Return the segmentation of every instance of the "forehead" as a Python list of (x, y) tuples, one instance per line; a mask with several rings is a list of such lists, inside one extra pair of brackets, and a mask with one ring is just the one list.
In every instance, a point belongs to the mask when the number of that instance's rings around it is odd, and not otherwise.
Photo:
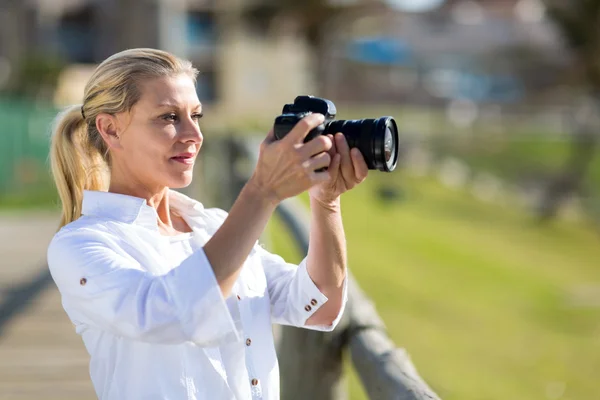
[(140, 99), (138, 103), (141, 106), (154, 108), (171, 106), (178, 107), (195, 107), (200, 106), (194, 82), (190, 76), (184, 74), (168, 77), (162, 77), (148, 80), (142, 83), (140, 87), (141, 95)]

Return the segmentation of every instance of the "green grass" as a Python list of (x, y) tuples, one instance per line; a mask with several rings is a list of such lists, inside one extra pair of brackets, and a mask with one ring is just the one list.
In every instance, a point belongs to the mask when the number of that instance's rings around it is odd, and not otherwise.
[[(555, 399), (583, 400), (600, 398), (598, 375), (600, 366), (600, 236), (582, 227), (558, 221), (546, 226), (539, 226), (527, 215), (513, 208), (480, 203), (464, 193), (447, 190), (432, 182), (406, 178), (397, 173), (392, 184), (402, 189), (402, 201), (386, 204), (376, 198), (376, 189), (392, 176), (373, 173), (368, 183), (343, 196), (343, 207), (350, 266), (360, 285), (374, 301), (395, 343), (407, 349), (422, 376), (445, 400), (520, 400)], [(289, 260), (298, 261), (299, 256), (279, 223), (275, 220), (271, 225), (273, 249)], [(571, 301), (581, 286), (595, 284), (597, 290), (590, 295), (597, 307), (576, 306)], [(353, 400), (366, 399), (355, 375), (350, 371), (350, 388)]]
[[(527, 179), (546, 179), (564, 170), (565, 166), (570, 160), (573, 144), (568, 137), (559, 137), (537, 132), (525, 132), (505, 134), (493, 133), (483, 131), (470, 134), (442, 135), (431, 138), (430, 146), (438, 157), (450, 155), (461, 159), (475, 170), (490, 172), (510, 182), (517, 182)], [(596, 148), (594, 157), (588, 169), (585, 182), (588, 189), (597, 192), (600, 188), (600, 157)]]

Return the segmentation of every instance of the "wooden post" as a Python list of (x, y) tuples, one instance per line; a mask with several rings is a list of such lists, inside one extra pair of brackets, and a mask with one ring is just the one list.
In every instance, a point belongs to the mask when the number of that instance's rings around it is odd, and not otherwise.
[(343, 348), (340, 341), (338, 332), (326, 333), (291, 327), (275, 327), (281, 330), (277, 344), (277, 349), (280, 368), (281, 384), (281, 398), (291, 400), (347, 400), (346, 385), (343, 375), (342, 352)]

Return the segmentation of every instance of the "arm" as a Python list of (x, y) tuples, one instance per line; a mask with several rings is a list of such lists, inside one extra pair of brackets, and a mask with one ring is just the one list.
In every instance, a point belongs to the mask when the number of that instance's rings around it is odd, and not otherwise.
[(337, 316), (331, 320), (325, 321), (313, 320), (311, 325), (306, 322), (326, 304), (329, 299), (322, 293), (308, 274), (306, 257), (298, 266), (287, 262), (281, 257), (268, 251), (257, 245), (256, 250), (260, 256), (267, 283), (267, 288), (271, 305), (271, 316), (274, 323), (283, 325), (287, 325), (321, 331), (330, 331), (334, 330), (341, 318), (346, 301), (347, 296), (346, 292), (347, 280), (344, 280), (342, 287), (342, 301)]
[(167, 274), (159, 276), (152, 275), (123, 249), (127, 245), (110, 233), (91, 229), (79, 229), (57, 233), (48, 248), (48, 263), (52, 276), (60, 291), (65, 310), (75, 325), (94, 328), (127, 338), (141, 341), (168, 344), (176, 344), (188, 341), (194, 342), (201, 346), (213, 346), (238, 340), (238, 333), (204, 251), (198, 250)]
[(308, 272), (320, 291), (328, 297), (329, 301), (307, 321), (307, 325), (318, 325), (330, 323), (338, 318), (342, 311), (345, 303), (346, 271), (347, 257), (345, 236), (342, 221), (340, 196), (365, 180), (368, 174), (368, 167), (360, 151), (356, 148), (351, 151), (343, 134), (339, 133), (334, 136), (330, 136), (333, 145), (330, 151), (332, 161), (328, 169), (331, 175), (330, 180), (314, 187), (309, 190), (311, 209), (311, 222), (308, 258)]
[(224, 296), (228, 297), (245, 260), (264, 229), (277, 204), (282, 200), (300, 194), (315, 184), (326, 181), (330, 175), (326, 172), (315, 172), (315, 170), (327, 166), (330, 159), (326, 152), (333, 145), (329, 138), (321, 137), (304, 144), (303, 140), (310, 131), (324, 121), (324, 117), (319, 114), (312, 114), (302, 119), (282, 140), (276, 140), (272, 130), (261, 145), (258, 161), (254, 173), (231, 209), (229, 215), (204, 248)]
[(309, 249), (307, 259), (307, 267), (309, 275), (317, 287), (329, 300), (314, 314), (307, 320), (306, 325), (331, 325), (341, 312), (344, 302), (343, 293), (345, 284), (347, 259), (346, 242), (342, 220), (340, 198), (327, 205), (325, 205), (311, 198), (311, 215)]
[(341, 319), (347, 298), (346, 255), (345, 239), (339, 211), (339, 201), (334, 209), (321, 208), (319, 204), (313, 205), (309, 246), (309, 254), (298, 266), (285, 262), (281, 256), (270, 253), (257, 245), (257, 250), (261, 256), (262, 264), (266, 277), (269, 296), (272, 308), (271, 313), (274, 323), (299, 327), (322, 331), (332, 331)]
[(212, 266), (215, 276), (224, 297), (228, 297), (239, 275), (242, 265), (262, 233), (275, 208), (274, 202), (269, 201), (251, 181), (244, 188), (219, 229), (204, 246), (205, 253)]
[[(280, 257), (272, 255), (264, 258), (263, 264), (267, 278), (275, 322), (318, 330), (332, 331), (342, 316), (347, 297), (347, 282), (346, 265), (347, 261), (346, 246), (341, 214), (340, 195), (364, 181), (368, 174), (368, 168), (358, 148), (351, 151), (343, 135), (338, 134), (330, 137), (334, 144), (330, 150), (331, 160), (328, 170), (330, 174), (330, 180), (310, 188), (311, 218), (308, 256), (294, 272)], [(305, 313), (301, 314), (302, 307), (305, 307)], [(310, 293), (314, 297), (308, 300)]]

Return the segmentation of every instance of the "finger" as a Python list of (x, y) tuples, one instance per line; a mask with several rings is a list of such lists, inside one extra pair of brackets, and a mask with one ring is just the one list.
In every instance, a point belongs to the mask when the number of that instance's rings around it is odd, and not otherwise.
[(274, 142), (276, 141), (276, 139), (274, 135), (274, 131), (272, 128), (268, 133), (264, 140), (261, 143), (259, 148), (261, 155), (265, 150), (266, 148)]
[(268, 144), (275, 142), (277, 140), (274, 134), (274, 129), (272, 128), (268, 133), (264, 140), (263, 139), (263, 143)]
[(308, 172), (312, 172), (319, 169), (324, 168), (329, 166), (331, 162), (331, 157), (327, 152), (323, 152), (305, 161), (302, 165)]
[(355, 177), (358, 182), (362, 182), (368, 175), (368, 166), (361, 152), (356, 148), (351, 149), (351, 156), (353, 161), (353, 165), (355, 173)]
[(331, 179), (331, 175), (329, 171), (327, 170), (328, 171), (318, 172), (312, 172), (310, 176), (310, 181), (314, 184), (312, 185), (317, 184), (329, 181)]
[(327, 137), (330, 138), (331, 142), (332, 142), (332, 146), (329, 150), (329, 154), (330, 154), (332, 158), (337, 154), (337, 148), (335, 144), (335, 140), (333, 135), (332, 134), (328, 134)]
[(340, 168), (341, 156), (340, 154), (335, 154), (332, 160), (328, 169), (330, 173), (330, 179), (334, 182), (337, 180), (340, 172)]
[(285, 137), (283, 140), (285, 140), (295, 144), (302, 143), (311, 130), (315, 128), (324, 122), (324, 117), (322, 114), (314, 113), (305, 117), (299, 121)]
[(340, 168), (342, 177), (348, 182), (353, 182), (355, 179), (355, 173), (350, 154), (350, 150), (347, 142), (343, 134), (338, 133), (335, 135), (336, 145), (338, 152), (341, 156), (341, 164)]
[(302, 159), (309, 159), (317, 154), (329, 151), (333, 145), (331, 139), (327, 136), (320, 136), (304, 144), (300, 149)]

